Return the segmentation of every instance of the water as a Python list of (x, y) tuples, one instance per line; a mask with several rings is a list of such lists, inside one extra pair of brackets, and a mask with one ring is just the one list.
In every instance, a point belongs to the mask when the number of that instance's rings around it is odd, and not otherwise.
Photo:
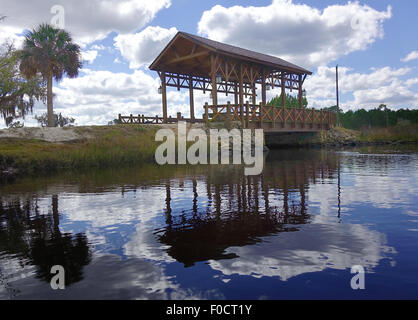
[[(0, 299), (274, 299), (313, 298), (418, 298), (418, 151), (416, 147), (407, 147), (403, 150), (386, 149), (353, 149), (346, 151), (306, 150), (286, 150), (269, 153), (262, 177), (244, 177), (242, 168), (233, 166), (173, 167), (148, 166), (115, 170), (92, 170), (81, 173), (69, 172), (58, 176), (20, 179), (0, 187)], [(66, 290), (51, 290), (52, 265), (63, 265), (66, 271)], [(365, 267), (365, 290), (352, 290), (350, 269), (354, 264)]]

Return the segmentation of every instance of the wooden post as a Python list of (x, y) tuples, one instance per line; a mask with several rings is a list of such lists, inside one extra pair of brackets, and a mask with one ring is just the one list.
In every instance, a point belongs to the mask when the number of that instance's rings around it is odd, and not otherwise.
[(234, 85), (234, 102), (235, 106), (238, 106), (239, 102), (238, 91), (238, 87), (236, 83)]
[(208, 114), (208, 108), (209, 106), (207, 102), (205, 104), (205, 113), (204, 118), (206, 125), (207, 125), (209, 121)]
[(232, 121), (231, 116), (231, 105), (229, 100), (227, 103), (227, 119), (228, 121)]
[(299, 108), (302, 109), (303, 107), (303, 99), (302, 82), (302, 75), (299, 75), (299, 87), (298, 98)]
[(252, 87), (252, 104), (255, 105), (256, 105), (256, 88), (255, 83)]
[(263, 106), (265, 106), (267, 102), (266, 101), (266, 73), (264, 69), (263, 68), (262, 83), (262, 102)]
[(250, 109), (249, 103), (250, 102), (246, 101), (246, 128), (250, 127), (249, 126), (249, 107)]
[(283, 71), (281, 74), (281, 99), (283, 109), (285, 106), (286, 97), (285, 94), (286, 96), (285, 87), (285, 75)]
[(316, 109), (312, 108), (312, 111), (311, 118), (312, 116), (311, 121), (311, 126), (312, 130), (314, 128), (315, 118), (315, 110)]
[(130, 114), (130, 122), (132, 125), (133, 121), (133, 114)]
[(297, 110), (296, 108), (293, 108), (293, 115), (294, 113), (293, 122), (293, 128), (296, 128), (296, 124)]
[(336, 89), (337, 105), (337, 118), (336, 125), (339, 126), (340, 126), (339, 115), (339, 79), (338, 68), (338, 64), (336, 67)]
[(212, 92), (212, 96), (213, 106), (217, 106), (217, 85), (216, 80), (215, 61), (215, 57), (212, 53), (211, 58), (211, 74)]
[(120, 113), (118, 116), (118, 124), (122, 124), (122, 117)]
[(260, 101), (259, 108), (259, 114), (260, 126), (261, 130), (263, 127), (262, 112), (261, 113), (263, 105)]
[(305, 109), (302, 109), (302, 125), (301, 125), (303, 129), (305, 126), (306, 118), (306, 114)]
[(244, 126), (244, 114), (243, 105), (244, 103), (243, 98), (244, 100), (243, 93), (243, 68), (241, 63), (240, 65), (240, 71), (239, 88), (239, 101), (240, 109), (241, 121), (243, 128)]
[(190, 115), (191, 123), (194, 123), (195, 119), (194, 108), (194, 99), (193, 84), (193, 80), (192, 76), (189, 76), (189, 89), (190, 107)]
[(162, 72), (161, 74), (162, 92), (162, 99), (163, 117), (163, 123), (167, 123), (167, 103), (166, 80), (166, 76), (165, 72)]

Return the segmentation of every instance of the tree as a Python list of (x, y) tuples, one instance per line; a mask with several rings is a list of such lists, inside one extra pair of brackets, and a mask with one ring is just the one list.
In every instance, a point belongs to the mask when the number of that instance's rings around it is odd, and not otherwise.
[(52, 93), (53, 79), (59, 81), (63, 78), (64, 74), (71, 78), (77, 77), (80, 68), (82, 67), (80, 46), (74, 43), (69, 33), (64, 30), (55, 28), (48, 24), (41, 24), (38, 28), (31, 31), (26, 34), (24, 44), (21, 53), (21, 59), (20, 70), (26, 77), (31, 78), (35, 77), (38, 73), (42, 74), (43, 78), (47, 83), (47, 99), (48, 121), (48, 126), (54, 126), (53, 99), (53, 91)]
[[(70, 126), (74, 124), (75, 120), (74, 118), (68, 117), (64, 117), (61, 113), (59, 114), (54, 113), (53, 116), (53, 127), (61, 127)], [(44, 115), (38, 116), (36, 114), (35, 118), (42, 127), (51, 126), (49, 123), (49, 118), (47, 113), (43, 114)]]
[(17, 118), (22, 117), (24, 118), (27, 113), (32, 112), (35, 100), (40, 100), (45, 101), (46, 95), (46, 90), (45, 83), (41, 77), (37, 75), (28, 80), (25, 79), (19, 70), (19, 54), (11, 43), (5, 42), (0, 47), (0, 114), (5, 120), (6, 125), (8, 126)]
[(380, 110), (384, 110), (385, 112), (386, 123), (386, 127), (389, 127), (389, 121), (388, 112), (387, 105), (383, 104), (381, 104), (378, 109), (380, 112)]
[[(285, 97), (285, 107), (288, 108), (299, 108), (299, 103), (298, 98), (293, 96), (289, 94), (286, 94)], [(281, 95), (273, 98), (268, 104), (269, 105), (280, 107), (282, 107), (282, 97)], [(302, 100), (302, 104), (303, 108), (306, 108), (308, 106), (308, 102), (305, 96)]]

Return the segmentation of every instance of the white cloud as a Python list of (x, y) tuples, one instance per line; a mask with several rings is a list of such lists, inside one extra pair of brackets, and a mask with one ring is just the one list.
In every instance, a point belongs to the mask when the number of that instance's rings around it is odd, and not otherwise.
[(90, 50), (86, 51), (83, 51), (82, 54), (82, 59), (90, 64), (92, 64), (97, 57), (98, 55), (98, 51), (96, 50)]
[(157, 12), (172, 5), (170, 0), (155, 0), (151, 1), (143, 0), (109, 0), (105, 1), (97, 0), (74, 0), (70, 1), (58, 0), (44, 0), (36, 3), (36, 5), (28, 5), (27, 1), (23, 0), (2, 0), (1, 12), (8, 17), (0, 24), (0, 34), (4, 37), (12, 37), (26, 29), (31, 29), (43, 22), (50, 22), (54, 15), (51, 12), (51, 8), (55, 5), (62, 5), (65, 11), (65, 28), (72, 33), (76, 41), (85, 44), (93, 42), (104, 38), (113, 31), (119, 33), (128, 33), (142, 28), (154, 18)]
[[(404, 81), (401, 78), (413, 70), (409, 68), (400, 68), (396, 69), (389, 67), (385, 67), (376, 69), (372, 69), (370, 73), (352, 73), (352, 69), (341, 67), (339, 69), (339, 84), (340, 94), (353, 94), (354, 100), (346, 102), (342, 104), (342, 109), (349, 109), (361, 107), (368, 108), (373, 108), (382, 103), (386, 104), (390, 107), (418, 107), (418, 95), (407, 88), (418, 82), (417, 78)], [(305, 85), (310, 106), (319, 107), (327, 107), (336, 104), (335, 99), (335, 68), (322, 66), (317, 69), (317, 72), (306, 80)]]
[(407, 88), (403, 82), (397, 79), (396, 79), (388, 85), (380, 87), (381, 88), (359, 90), (354, 93), (354, 102), (347, 102), (347, 105), (371, 107), (376, 107), (382, 103), (386, 104), (389, 107), (393, 107), (418, 108), (418, 94), (414, 92)]
[[(118, 73), (107, 71), (94, 71), (87, 69), (83, 69), (81, 75), (76, 79), (65, 78), (60, 82), (59, 86), (54, 88), (54, 93), (56, 97), (54, 101), (54, 110), (75, 118), (78, 125), (89, 125), (106, 124), (110, 121), (116, 118), (119, 113), (124, 114), (144, 114), (150, 116), (161, 115), (161, 95), (159, 95), (157, 90), (160, 85), (160, 79), (156, 76), (155, 78), (141, 70), (135, 70), (132, 74), (124, 73)], [(188, 93), (175, 90), (169, 90), (167, 98), (170, 106), (168, 112), (173, 118), (178, 110), (187, 116), (189, 111), (188, 98)]]
[(119, 49), (123, 57), (130, 62), (130, 68), (135, 69), (150, 64), (159, 54), (178, 31), (175, 27), (167, 29), (156, 26), (150, 26), (140, 32), (135, 34), (118, 35), (115, 39), (115, 47)]
[(106, 49), (106, 47), (102, 44), (95, 44), (91, 46), (90, 49), (93, 50), (101, 51)]
[(405, 58), (401, 59), (402, 62), (407, 62), (418, 59), (418, 51), (412, 51), (412, 52), (408, 54)]
[(218, 5), (203, 13), (198, 25), (199, 33), (212, 39), (232, 44), (257, 51), (275, 55), (306, 67), (312, 67), (328, 63), (342, 56), (358, 50), (364, 50), (377, 39), (384, 36), (383, 22), (391, 17), (391, 6), (385, 11), (378, 11), (366, 5), (361, 5), (357, 2), (349, 2), (345, 5), (331, 5), (322, 10), (301, 4), (295, 4), (290, 0), (274, 0), (271, 5), (263, 7), (249, 7), (235, 6), (228, 8)]
[(407, 87), (414, 86), (412, 85), (418, 84), (418, 78), (411, 78), (413, 79), (408, 79), (405, 83)]
[(339, 270), (345, 270), (354, 265), (363, 265), (370, 274), (378, 266), (381, 260), (397, 252), (392, 248), (386, 245), (387, 241), (385, 235), (361, 225), (347, 224), (323, 224), (313, 223), (301, 226), (299, 232), (285, 232), (278, 236), (266, 237), (258, 244), (239, 247), (230, 247), (226, 249), (226, 254), (234, 254), (238, 257), (234, 259), (210, 260), (209, 265), (215, 270), (222, 272), (226, 277), (234, 274), (250, 276), (257, 278), (279, 276), (283, 282), (297, 276), (303, 274), (322, 271), (328, 268)]

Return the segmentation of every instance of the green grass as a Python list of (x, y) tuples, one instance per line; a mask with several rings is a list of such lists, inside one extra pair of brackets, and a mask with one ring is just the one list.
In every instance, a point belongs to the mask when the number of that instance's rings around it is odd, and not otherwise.
[(397, 126), (386, 128), (375, 128), (364, 130), (362, 130), (359, 139), (364, 142), (401, 142), (399, 141), (406, 142), (418, 142), (418, 125), (409, 125), (407, 126)]
[(46, 171), (69, 168), (102, 167), (143, 163), (148, 163), (154, 161), (155, 150), (159, 143), (155, 142), (155, 132), (160, 128), (156, 127), (143, 127), (131, 125), (126, 125), (122, 126), (96, 127), (80, 127), (75, 130), (89, 136), (89, 139), (71, 143), (50, 143), (39, 140), (17, 139), (4, 139), (0, 140), (0, 169), (12, 167), (22, 172), (34, 173), (42, 171)]

